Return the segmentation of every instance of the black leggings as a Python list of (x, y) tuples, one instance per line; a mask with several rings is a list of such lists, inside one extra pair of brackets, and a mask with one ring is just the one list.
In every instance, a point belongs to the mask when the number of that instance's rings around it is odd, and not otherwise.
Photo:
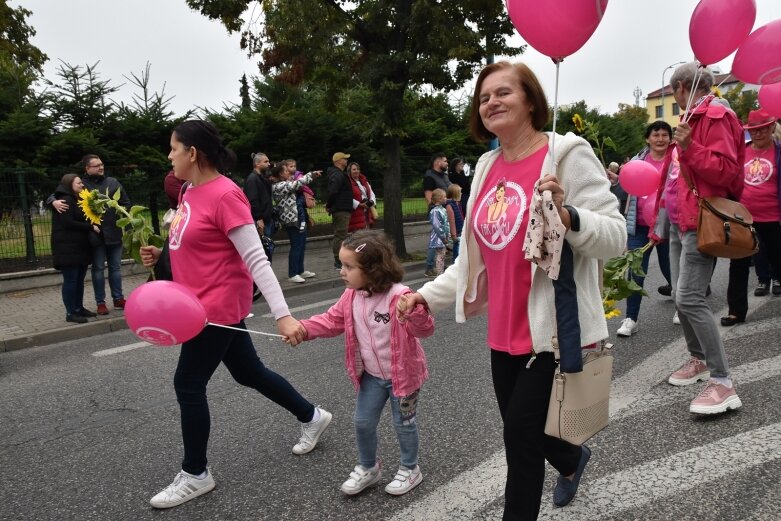
[[(730, 259), (729, 278), (727, 295), (729, 314), (735, 316), (741, 320), (745, 319), (748, 309), (748, 300), (747, 296), (751, 257), (740, 259)], [(754, 225), (759, 237), (760, 251), (770, 264), (775, 278), (781, 273), (781, 225), (777, 222), (755, 222)]]
[[(287, 380), (265, 367), (258, 356), (248, 333), (208, 325), (200, 334), (191, 340), (183, 343), (174, 379), (174, 386), (181, 413), (181, 423), (184, 451), (182, 470), (197, 475), (206, 470), (207, 462), (206, 454), (210, 429), (210, 416), (206, 393), (207, 382), (222, 361), (238, 384), (253, 388), (271, 400), (294, 414), (300, 422), (310, 422), (314, 414), (314, 406), (296, 391)], [(232, 327), (245, 328), (244, 321)]]
[(539, 513), (545, 474), (545, 459), (562, 475), (569, 476), (576, 471), (582, 451), (581, 447), (544, 434), (544, 430), (555, 367), (554, 355), (548, 352), (539, 354), (530, 368), (525, 368), (531, 355), (513, 355), (491, 349), (491, 367), (494, 388), (504, 426), (504, 439), (508, 469), (505, 491), (505, 506), (503, 520), (536, 520)]

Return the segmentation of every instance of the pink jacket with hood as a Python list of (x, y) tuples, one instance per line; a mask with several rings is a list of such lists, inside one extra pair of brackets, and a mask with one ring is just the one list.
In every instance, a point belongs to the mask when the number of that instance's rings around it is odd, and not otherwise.
[[(411, 293), (410, 289), (400, 284), (395, 284), (388, 293), (391, 329), (391, 376), (393, 395), (399, 397), (407, 396), (420, 388), (428, 376), (426, 359), (419, 339), (431, 336), (434, 331), (434, 319), (424, 306), (418, 304), (403, 323), (398, 320), (395, 313), (397, 300), (401, 295)], [(347, 288), (338, 301), (327, 312), (300, 321), (307, 332), (307, 340), (332, 337), (345, 333), (345, 366), (348, 374), (357, 391), (363, 372), (363, 365), (360, 359), (360, 348), (355, 332), (352, 312), (354, 298), (364, 298), (362, 292)]]
[[(691, 143), (685, 152), (676, 144), (672, 144), (668, 150), (661, 172), (668, 172), (672, 159), (672, 148), (677, 148), (681, 171), (678, 179), (677, 204), (680, 221), (677, 226), (681, 232), (697, 229), (699, 210), (697, 198), (692, 193), (685, 179), (684, 174), (692, 181), (701, 197), (719, 196), (738, 201), (744, 188), (743, 171), (745, 152), (744, 132), (739, 120), (731, 109), (723, 105), (721, 101), (710, 96), (703, 101), (694, 111), (689, 122), (691, 129)], [(661, 179), (657, 195), (657, 208), (659, 208), (667, 177), (665, 174)], [(649, 228), (660, 237), (660, 228), (652, 226)]]

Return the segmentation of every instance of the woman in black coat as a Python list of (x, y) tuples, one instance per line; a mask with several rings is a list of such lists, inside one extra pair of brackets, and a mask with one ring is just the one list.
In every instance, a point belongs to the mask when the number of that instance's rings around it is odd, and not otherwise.
[(51, 240), (54, 264), (54, 268), (61, 271), (63, 276), (62, 296), (66, 311), (66, 322), (87, 323), (87, 317), (96, 317), (95, 313), (83, 308), (84, 279), (92, 257), (92, 248), (89, 235), (100, 233), (100, 227), (88, 223), (77, 201), (78, 194), (84, 187), (78, 174), (65, 174), (55, 192), (55, 198), (66, 202), (69, 208), (62, 213), (53, 211)]

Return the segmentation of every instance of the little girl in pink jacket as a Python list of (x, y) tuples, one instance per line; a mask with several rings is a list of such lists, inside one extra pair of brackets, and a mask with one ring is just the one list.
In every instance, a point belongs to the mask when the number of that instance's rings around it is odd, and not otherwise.
[(400, 445), (400, 466), (394, 478), (385, 488), (386, 493), (401, 496), (422, 482), (422, 474), (418, 465), (418, 432), (416, 418), (418, 394), (428, 374), (425, 356), (419, 339), (433, 335), (435, 321), (424, 306), (417, 306), (402, 324), (397, 318), (395, 311), (398, 298), (412, 291), (402, 284), (403, 269), (388, 238), (380, 231), (361, 230), (352, 234), (343, 242), (338, 256), (342, 264), (340, 274), (346, 285), (346, 291), (328, 311), (300, 322), (306, 330), (305, 340), (345, 334), (345, 363), (347, 371), (357, 390), (357, 400), (354, 419), (359, 456), (359, 462), (341, 487), (343, 494), (354, 495), (381, 480), (381, 464), (377, 457), (377, 426), (386, 402), (390, 399), (394, 425)]

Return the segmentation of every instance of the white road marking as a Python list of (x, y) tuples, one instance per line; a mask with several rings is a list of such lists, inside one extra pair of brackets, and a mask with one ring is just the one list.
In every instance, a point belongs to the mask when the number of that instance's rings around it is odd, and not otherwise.
[(92, 356), (99, 357), (107, 356), (119, 353), (125, 352), (152, 345), (147, 342), (138, 342), (131, 344), (117, 347), (99, 351), (92, 353)]
[(781, 459), (781, 423), (775, 423), (720, 440), (608, 475), (593, 481), (584, 481), (575, 500), (566, 509), (555, 509), (550, 505), (543, 505), (539, 519), (572, 520), (594, 519), (615, 515), (629, 508), (637, 508), (670, 495), (677, 495), (708, 482), (713, 482), (735, 473)]
[[(308, 304), (288, 309), (293, 314), (304, 311), (321, 307), (329, 307), (336, 302), (337, 302), (338, 299), (330, 299)], [(405, 281), (405, 284), (410, 287), (415, 284), (431, 280), (427, 278), (421, 278), (419, 279), (414, 279), (409, 281)], [(273, 313), (266, 313), (260, 316), (262, 318), (273, 318)]]
[[(415, 502), (393, 517), (392, 521), (414, 520), (441, 521), (470, 520), (489, 503), (503, 495), (506, 470), (505, 450), (499, 450), (477, 466), (455, 477), (430, 493), (423, 499)], [(631, 414), (630, 408), (637, 402), (646, 398), (650, 390), (666, 380), (668, 376), (686, 360), (685, 340), (681, 338), (670, 343), (614, 381), (611, 390), (610, 416), (613, 420), (624, 410)], [(770, 325), (761, 325), (772, 320), (765, 320), (752, 327), (732, 328), (723, 332), (724, 339), (732, 339), (772, 329)], [(767, 370), (766, 360), (733, 369), (739, 386), (741, 380), (737, 378), (762, 379), (758, 372), (762, 366)], [(761, 305), (761, 300), (749, 297), (749, 307), (752, 311)], [(681, 399), (674, 389), (664, 401), (668, 402)], [(727, 307), (713, 312), (715, 317), (727, 315)], [(770, 360), (774, 367), (781, 361), (776, 357)], [(755, 460), (754, 465), (762, 461)], [(691, 396), (692, 389), (687, 389)], [(606, 479), (615, 480), (610, 476)]]

